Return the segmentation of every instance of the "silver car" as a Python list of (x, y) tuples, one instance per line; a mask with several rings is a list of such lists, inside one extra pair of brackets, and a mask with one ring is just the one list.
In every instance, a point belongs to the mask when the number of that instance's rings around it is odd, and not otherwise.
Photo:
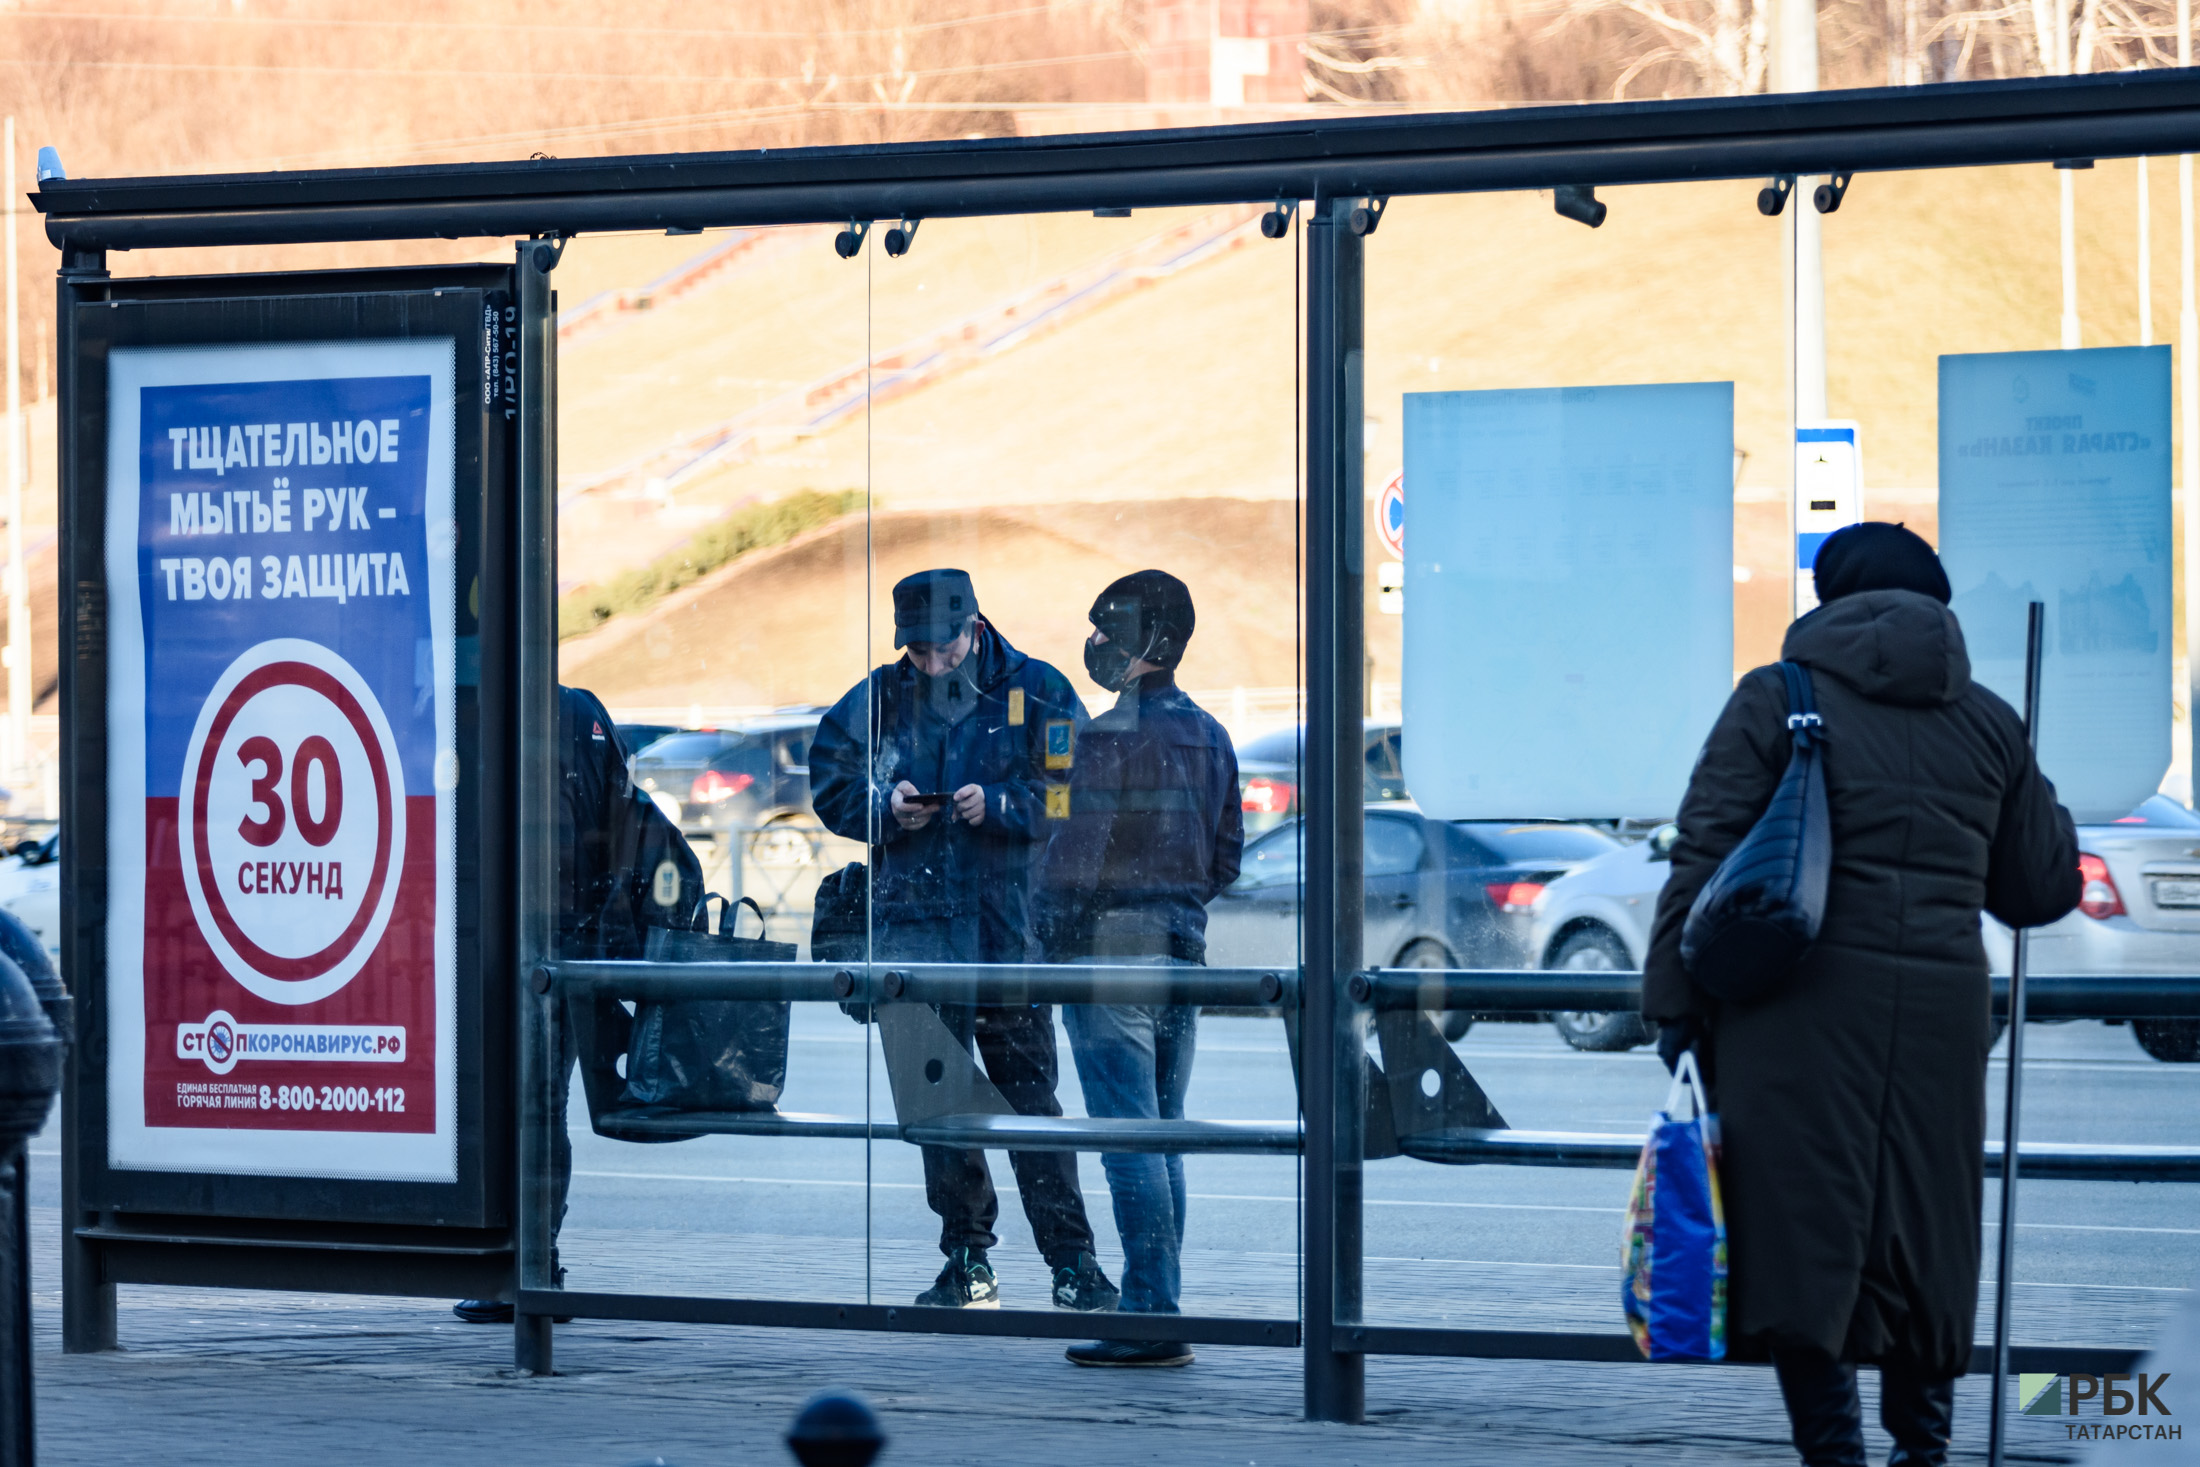
[[(2200, 815), (2159, 794), (2119, 821), (2077, 827), (2085, 886), (2079, 910), (2033, 933), (2029, 971), (2054, 975), (2200, 974)], [(1667, 824), (1639, 843), (1589, 863), (1549, 884), (1531, 911), (1530, 948), (1545, 969), (1640, 969), (1646, 952), (1657, 899), (1670, 870), (1670, 850), (1678, 828)], [(1637, 1014), (1557, 1014), (1557, 1029), (1574, 1047), (1593, 1050), (1625, 1049), (1649, 1041), (1655, 1033)], [(2135, 1038), (2148, 1055), (2170, 1062), (2200, 1062), (2200, 1019), (2133, 1020)], [(2014, 945), (2008, 928), (1986, 918), (1983, 934), (1992, 971), (2007, 974)]]

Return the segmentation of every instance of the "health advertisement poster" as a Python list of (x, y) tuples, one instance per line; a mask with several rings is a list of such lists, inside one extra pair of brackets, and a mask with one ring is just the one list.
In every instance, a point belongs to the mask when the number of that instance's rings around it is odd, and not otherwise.
[(413, 340), (114, 350), (110, 361), (105, 556), (110, 600), (108, 1004), (109, 1164), (117, 1168), (455, 1182), (455, 792), (452, 340)]

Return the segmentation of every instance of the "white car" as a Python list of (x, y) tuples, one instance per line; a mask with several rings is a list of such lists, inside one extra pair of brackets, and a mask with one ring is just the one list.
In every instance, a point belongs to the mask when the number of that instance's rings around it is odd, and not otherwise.
[[(1531, 908), (1529, 948), (1539, 966), (1547, 970), (1602, 971), (1640, 970), (1644, 963), (1657, 897), (1670, 871), (1670, 853), (1678, 827), (1668, 824), (1657, 827), (1648, 837), (1589, 862), (1547, 884)], [(1592, 1051), (1626, 1050), (1653, 1040), (1656, 1030), (1635, 1013), (1563, 1012), (1553, 1015), (1557, 1032), (1574, 1048)]]
[[(2158, 794), (2126, 818), (2077, 828), (2085, 886), (2079, 910), (2033, 933), (2028, 971), (2049, 975), (2200, 974), (2200, 815)], [(1595, 860), (1549, 883), (1531, 910), (1530, 949), (1544, 969), (1640, 970), (1646, 953), (1656, 902), (1670, 869), (1670, 851), (1678, 827), (1660, 826), (1648, 839)], [(1654, 1038), (1652, 1028), (1635, 1014), (1570, 1013), (1555, 1016), (1559, 1033), (1578, 1049), (1628, 1049)], [(2138, 1045), (2157, 1060), (2200, 1062), (2200, 1019), (2132, 1020)], [(1985, 918), (1983, 935), (1992, 972), (2008, 973), (2014, 944), (2008, 928)]]
[(60, 931), (60, 873), (57, 831), (40, 840), (22, 842), (8, 855), (0, 860), (0, 906), (28, 925), (58, 966)]

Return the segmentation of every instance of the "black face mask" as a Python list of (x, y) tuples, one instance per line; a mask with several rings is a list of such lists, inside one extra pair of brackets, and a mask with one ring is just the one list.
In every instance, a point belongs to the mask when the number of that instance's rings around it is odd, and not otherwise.
[(1121, 643), (1113, 640), (1097, 644), (1088, 639), (1084, 645), (1083, 654), (1086, 671), (1098, 685), (1109, 691), (1120, 691), (1130, 682), (1130, 667), (1135, 658)]
[(936, 676), (927, 674), (912, 664), (918, 696), (934, 713), (952, 723), (958, 721), (976, 705), (978, 690), (972, 677), (974, 657), (967, 657), (961, 666)]

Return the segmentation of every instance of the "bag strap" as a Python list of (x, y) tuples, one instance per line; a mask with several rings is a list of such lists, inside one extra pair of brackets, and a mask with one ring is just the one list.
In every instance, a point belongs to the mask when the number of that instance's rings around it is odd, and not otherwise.
[(720, 930), (727, 929), (730, 919), (732, 903), (724, 894), (706, 891), (698, 901), (691, 915), (690, 930), (709, 934), (711, 904), (714, 900), (726, 904), (728, 911), (720, 915)]
[(757, 916), (759, 923), (759, 938), (768, 936), (768, 922), (760, 906), (752, 897), (744, 896), (736, 903), (730, 904), (721, 922), (720, 936), (731, 936), (730, 924), (738, 907), (746, 906)]
[(1807, 668), (1793, 661), (1783, 661), (1779, 664), (1787, 686), (1789, 712), (1787, 722), (1795, 749), (1800, 752), (1812, 748), (1823, 733), (1822, 720), (1816, 710), (1812, 682)]
[(1685, 1097), (1691, 1102), (1691, 1119), (1697, 1119), (1710, 1114), (1708, 1099), (1693, 1049), (1683, 1050), (1673, 1072), (1673, 1078), (1663, 1109), (1668, 1119), (1674, 1119), (1681, 1100)]

